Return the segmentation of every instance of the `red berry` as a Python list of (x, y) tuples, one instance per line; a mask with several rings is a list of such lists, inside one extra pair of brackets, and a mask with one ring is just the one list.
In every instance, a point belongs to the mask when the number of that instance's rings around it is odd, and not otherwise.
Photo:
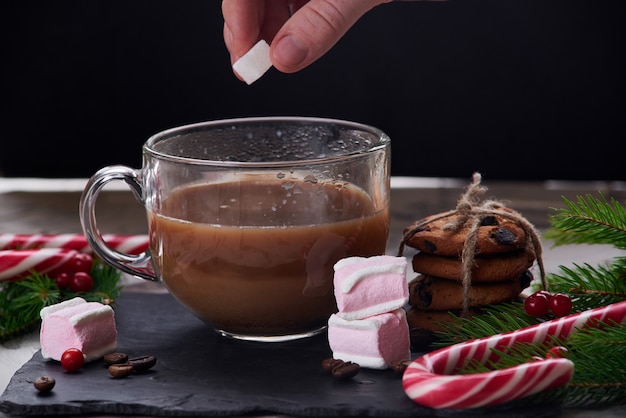
[(560, 346), (557, 346), (550, 348), (546, 354), (546, 358), (565, 358), (569, 352), (566, 347)]
[(524, 306), (525, 310), (527, 314), (532, 316), (541, 317), (545, 316), (549, 312), (550, 304), (548, 298), (543, 294), (537, 292), (530, 295), (525, 299)]
[(77, 293), (86, 292), (90, 291), (93, 287), (94, 283), (93, 279), (89, 273), (83, 272), (76, 272), (71, 278), (70, 287), (72, 291)]
[(540, 290), (535, 293), (540, 294), (541, 294), (545, 295), (548, 299), (549, 300), (551, 299), (552, 295), (549, 291), (545, 290)]
[(71, 277), (68, 273), (64, 272), (58, 274), (55, 278), (55, 283), (57, 287), (61, 290), (63, 290), (69, 287), (71, 282)]
[(553, 314), (557, 317), (562, 317), (570, 314), (572, 309), (572, 302), (569, 296), (565, 294), (561, 293), (555, 293), (550, 300), (550, 308)]
[(90, 273), (93, 265), (93, 259), (90, 254), (82, 253), (77, 253), (68, 263), (68, 269), (73, 272), (85, 272)]
[(83, 367), (85, 360), (84, 356), (81, 350), (74, 348), (69, 348), (62, 353), (61, 360), (61, 364), (64, 369), (70, 372), (74, 372), (78, 370)]

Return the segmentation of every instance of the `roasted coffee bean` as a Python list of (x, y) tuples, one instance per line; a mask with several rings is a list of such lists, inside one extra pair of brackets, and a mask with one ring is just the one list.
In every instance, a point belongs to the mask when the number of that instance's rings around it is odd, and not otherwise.
[(134, 367), (129, 364), (113, 364), (108, 367), (109, 374), (114, 378), (124, 378), (128, 376), (134, 372)]
[(124, 364), (128, 362), (128, 355), (124, 353), (111, 353), (104, 356), (103, 359), (105, 362), (107, 366), (109, 366), (115, 364)]
[(343, 360), (331, 358), (326, 359), (322, 361), (322, 366), (323, 370), (329, 373), (329, 374), (332, 373), (333, 368), (344, 363)]
[(135, 372), (142, 372), (147, 370), (151, 368), (155, 365), (157, 360), (155, 356), (151, 355), (142, 356), (133, 358), (128, 360), (128, 364), (134, 367)]
[(351, 378), (355, 376), (359, 373), (360, 369), (360, 365), (349, 361), (347, 362), (343, 362), (337, 365), (333, 368), (331, 373), (334, 378), (340, 380), (346, 380)]
[(44, 393), (49, 392), (54, 388), (55, 384), (56, 383), (54, 378), (47, 376), (43, 376), (38, 378), (34, 381), (34, 387), (39, 391)]
[(410, 363), (410, 361), (406, 360), (398, 360), (391, 363), (391, 369), (395, 372), (400, 374), (404, 373), (404, 372)]

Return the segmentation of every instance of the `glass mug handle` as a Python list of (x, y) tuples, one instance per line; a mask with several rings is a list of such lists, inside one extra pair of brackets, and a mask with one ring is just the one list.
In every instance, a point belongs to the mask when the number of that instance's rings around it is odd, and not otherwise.
[(127, 183), (137, 200), (143, 204), (142, 192), (143, 188), (140, 181), (140, 177), (137, 170), (121, 165), (103, 167), (93, 175), (86, 184), (81, 197), (79, 210), (80, 220), (85, 238), (95, 254), (108, 264), (126, 273), (153, 281), (157, 281), (151, 261), (149, 250), (136, 255), (123, 253), (112, 248), (105, 242), (97, 225), (95, 212), (97, 197), (104, 186), (108, 183), (115, 180)]

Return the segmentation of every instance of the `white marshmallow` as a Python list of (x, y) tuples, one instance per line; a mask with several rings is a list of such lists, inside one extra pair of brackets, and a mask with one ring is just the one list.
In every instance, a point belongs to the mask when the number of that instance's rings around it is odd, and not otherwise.
[(246, 54), (241, 57), (233, 64), (233, 68), (246, 83), (250, 85), (260, 78), (272, 65), (270, 57), (270, 47), (265, 40), (259, 40)]

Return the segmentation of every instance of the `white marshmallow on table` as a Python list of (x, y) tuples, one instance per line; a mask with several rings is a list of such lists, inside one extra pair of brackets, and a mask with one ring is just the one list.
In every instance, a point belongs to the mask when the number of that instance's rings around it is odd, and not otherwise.
[(97, 302), (87, 302), (84, 298), (77, 297), (63, 302), (45, 307), (39, 312), (42, 320), (40, 334), (41, 354), (44, 359), (52, 359), (60, 361), (63, 352), (70, 348), (76, 348), (82, 351), (87, 362), (97, 359), (115, 350), (117, 346), (117, 332), (113, 310), (110, 306)]
[(357, 363), (362, 367), (377, 369), (385, 369), (391, 367), (395, 361), (406, 361), (411, 359), (409, 328), (404, 309), (400, 308), (393, 311), (358, 320), (346, 320), (335, 314), (331, 315), (328, 322), (328, 340), (335, 359)]
[(348, 320), (365, 318), (397, 309), (405, 306), (409, 297), (406, 273), (407, 269), (407, 258), (383, 255), (368, 257), (350, 257), (339, 260), (334, 267), (334, 289), (338, 310), (337, 316)]
[(272, 65), (270, 57), (270, 47), (265, 40), (260, 40), (245, 54), (241, 57), (233, 64), (233, 68), (246, 83), (250, 85), (260, 78), (262, 75), (270, 69)]

